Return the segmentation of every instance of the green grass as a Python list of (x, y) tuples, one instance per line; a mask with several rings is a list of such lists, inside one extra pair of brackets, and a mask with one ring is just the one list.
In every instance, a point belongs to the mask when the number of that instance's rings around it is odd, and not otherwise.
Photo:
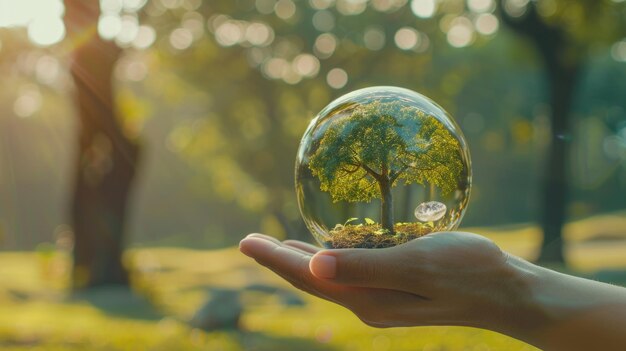
[[(537, 350), (518, 341), (492, 332), (469, 328), (439, 327), (376, 329), (364, 325), (347, 310), (327, 302), (302, 294), (232, 248), (216, 251), (201, 251), (172, 248), (130, 250), (126, 256), (133, 271), (134, 283), (139, 296), (120, 289), (104, 289), (70, 298), (65, 292), (69, 262), (62, 253), (28, 252), (0, 253), (0, 350), (304, 350), (473, 350)], [(306, 301), (305, 306), (285, 306), (275, 295), (249, 292), (240, 294), (246, 308), (241, 323), (243, 331), (205, 332), (190, 328), (186, 322), (207, 297), (211, 287), (238, 289), (256, 283), (289, 289)], [(566, 236), (569, 240), (568, 255), (574, 268), (590, 273), (602, 267), (615, 268), (626, 267), (623, 242), (594, 241), (589, 228), (602, 237), (612, 230), (623, 237), (626, 221), (622, 215), (595, 218), (570, 225)], [(519, 227), (494, 230), (478, 229), (473, 230), (493, 238), (504, 248), (522, 256), (531, 257), (536, 253), (539, 237), (535, 227)]]

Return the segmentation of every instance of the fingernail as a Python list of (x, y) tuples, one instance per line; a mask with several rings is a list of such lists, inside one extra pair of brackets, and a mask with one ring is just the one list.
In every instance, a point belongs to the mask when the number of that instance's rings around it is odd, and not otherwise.
[(317, 254), (312, 257), (309, 265), (311, 270), (312, 274), (319, 278), (330, 279), (335, 278), (336, 274), (336, 259), (334, 256), (322, 254)]

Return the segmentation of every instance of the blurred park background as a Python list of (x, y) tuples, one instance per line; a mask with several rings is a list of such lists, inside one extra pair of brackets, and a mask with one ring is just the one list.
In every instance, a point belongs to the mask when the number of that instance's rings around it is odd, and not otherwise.
[(473, 189), (463, 228), (492, 238), (514, 254), (575, 274), (622, 284), (626, 279), (626, 193), (626, 2), (620, 0), (91, 0), (0, 0), (0, 311), (0, 349), (171, 350), (195, 349), (222, 350), (534, 350), (530, 346), (490, 332), (461, 328), (371, 329), (338, 307), (304, 296), (240, 255), (233, 246), (247, 233), (258, 231), (278, 237), (312, 241), (299, 216), (293, 184), (294, 153), (308, 123), (321, 108), (340, 95), (366, 86), (391, 85), (409, 88), (430, 97), (452, 114), (466, 135), (473, 161)]

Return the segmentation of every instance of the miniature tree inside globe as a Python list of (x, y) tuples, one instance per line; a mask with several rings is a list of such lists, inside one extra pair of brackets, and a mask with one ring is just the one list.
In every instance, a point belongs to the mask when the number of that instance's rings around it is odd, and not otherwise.
[(379, 248), (397, 245), (432, 232), (456, 229), (467, 206), (471, 183), (471, 170), (469, 154), (465, 141), (457, 125), (443, 109), (424, 96), (406, 89), (391, 87), (374, 87), (355, 91), (343, 96), (329, 104), (310, 124), (301, 141), (296, 163), (296, 187), (300, 211), (307, 226), (318, 242), (327, 248)]

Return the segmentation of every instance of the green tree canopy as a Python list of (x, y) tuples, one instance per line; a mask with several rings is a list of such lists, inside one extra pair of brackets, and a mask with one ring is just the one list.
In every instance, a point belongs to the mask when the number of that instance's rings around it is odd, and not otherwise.
[(391, 190), (401, 179), (406, 183), (433, 184), (441, 189), (443, 195), (448, 195), (456, 188), (463, 166), (460, 156), (460, 143), (440, 121), (415, 107), (403, 105), (399, 102), (387, 102), (375, 101), (355, 107), (347, 116), (336, 116), (322, 138), (318, 148), (311, 158), (309, 166), (313, 174), (320, 179), (322, 191), (329, 192), (333, 201), (368, 202), (373, 198), (381, 198), (381, 217), (383, 227), (393, 233), (393, 218)]

